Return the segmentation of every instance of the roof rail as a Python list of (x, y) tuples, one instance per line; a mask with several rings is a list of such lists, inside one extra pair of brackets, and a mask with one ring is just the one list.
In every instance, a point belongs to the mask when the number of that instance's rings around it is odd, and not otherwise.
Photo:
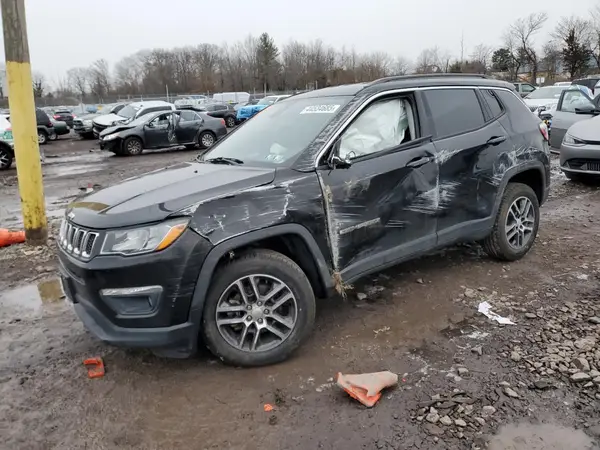
[(391, 76), (375, 80), (369, 84), (374, 85), (393, 81), (397, 81), (414, 79), (425, 78), (433, 78), (456, 77), (475, 78), (494, 79), (484, 74), (457, 73), (434, 73), (432, 74), (419, 74), (403, 75)]

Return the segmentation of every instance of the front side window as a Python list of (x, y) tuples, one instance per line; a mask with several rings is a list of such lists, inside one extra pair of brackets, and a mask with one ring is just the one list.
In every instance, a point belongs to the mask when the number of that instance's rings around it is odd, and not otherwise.
[(575, 108), (590, 107), (595, 107), (592, 101), (581, 89), (573, 89), (565, 92), (560, 109), (560, 111), (566, 112), (570, 112), (575, 113)]
[(338, 154), (343, 159), (353, 159), (396, 147), (414, 138), (414, 126), (411, 133), (409, 123), (415, 124), (412, 114), (408, 112), (412, 109), (407, 99), (399, 98), (394, 98), (375, 102), (364, 110), (341, 135)]
[(153, 119), (150, 123), (156, 128), (164, 128), (168, 126), (170, 122), (171, 118), (171, 114), (170, 113), (162, 114)]
[(253, 164), (263, 166), (275, 166), (290, 165), (297, 157), (333, 119), (352, 98), (351, 96), (334, 96), (330, 97), (320, 97), (298, 98), (288, 101), (277, 103), (265, 109), (225, 139), (204, 155), (203, 159), (220, 158), (236, 158), (247, 164)]
[(436, 131), (437, 139), (472, 131), (484, 125), (485, 121), (479, 101), (474, 90), (470, 89), (434, 89), (425, 91), (424, 95), (427, 101)]

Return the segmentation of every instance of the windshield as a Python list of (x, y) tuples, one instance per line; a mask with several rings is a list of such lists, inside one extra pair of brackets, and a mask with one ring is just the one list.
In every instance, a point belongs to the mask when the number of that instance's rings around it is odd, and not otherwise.
[(258, 104), (263, 105), (270, 105), (274, 103), (276, 101), (277, 97), (273, 96), (269, 96), (262, 99), (258, 102)]
[(350, 100), (352, 96), (338, 96), (334, 97), (299, 98), (277, 103), (261, 112), (204, 155), (202, 159), (219, 158), (233, 158), (241, 160), (247, 164), (254, 163), (260, 165), (277, 165), (290, 164), (316, 137), (323, 129)]
[(552, 86), (550, 87), (543, 87), (536, 90), (529, 94), (526, 98), (531, 99), (552, 99), (556, 97), (557, 101), (561, 94), (568, 86)]
[(127, 105), (118, 112), (118, 115), (130, 119), (134, 117), (139, 110), (140, 109), (139, 107), (135, 107), (131, 105)]

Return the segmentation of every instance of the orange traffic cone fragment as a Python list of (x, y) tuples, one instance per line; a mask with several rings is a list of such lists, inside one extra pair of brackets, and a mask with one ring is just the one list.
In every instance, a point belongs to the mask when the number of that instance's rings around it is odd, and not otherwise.
[(0, 231), (0, 247), (8, 246), (14, 244), (21, 243), (25, 242), (25, 231), (11, 231), (2, 228)]
[(398, 375), (388, 371), (374, 373), (351, 375), (345, 375), (338, 372), (337, 379), (337, 384), (343, 389), (352, 397), (368, 407), (373, 407), (381, 397), (381, 391), (386, 388), (398, 384)]
[(83, 364), (88, 368), (88, 378), (96, 378), (103, 377), (105, 373), (105, 370), (102, 358), (98, 357), (89, 358), (84, 360)]

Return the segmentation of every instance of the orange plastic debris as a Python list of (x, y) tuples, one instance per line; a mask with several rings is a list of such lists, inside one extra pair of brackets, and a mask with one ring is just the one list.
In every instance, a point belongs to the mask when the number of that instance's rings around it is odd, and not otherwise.
[(344, 375), (338, 372), (337, 379), (337, 384), (343, 389), (352, 397), (368, 407), (374, 406), (381, 397), (381, 391), (386, 388), (394, 385), (398, 383), (398, 375), (388, 371), (374, 373), (353, 375)]
[(89, 358), (84, 360), (83, 364), (88, 368), (88, 378), (96, 378), (103, 377), (105, 373), (105, 370), (102, 358), (98, 357)]
[(265, 404), (264, 406), (264, 410), (265, 412), (269, 412), (273, 411), (274, 407), (270, 404)]
[(7, 229), (0, 228), (0, 247), (8, 246), (14, 244), (21, 243), (25, 242), (25, 231), (10, 231)]

